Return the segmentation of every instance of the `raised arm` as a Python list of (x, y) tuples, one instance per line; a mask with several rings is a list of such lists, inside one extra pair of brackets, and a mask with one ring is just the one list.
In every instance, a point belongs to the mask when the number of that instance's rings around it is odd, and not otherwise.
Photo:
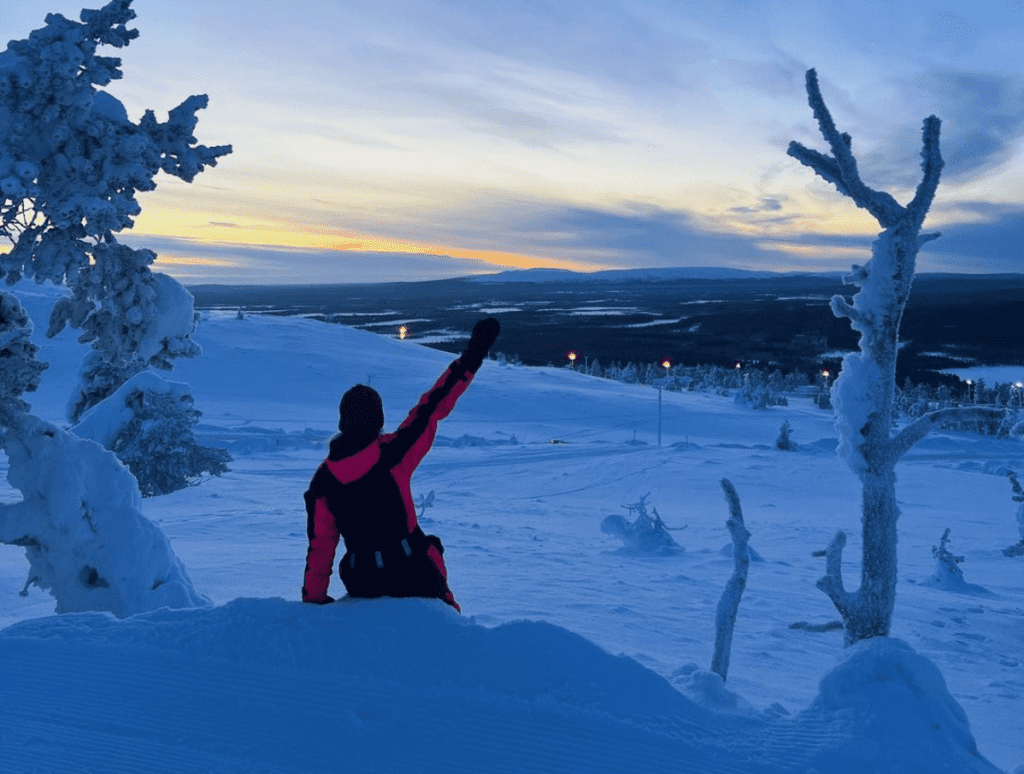
[(382, 447), (382, 458), (390, 468), (400, 464), (411, 472), (427, 453), (436, 435), (437, 423), (451, 413), (457, 400), (466, 390), (500, 331), (499, 323), (493, 317), (477, 322), (467, 348), (447, 369), (428, 392), (424, 393), (388, 443)]

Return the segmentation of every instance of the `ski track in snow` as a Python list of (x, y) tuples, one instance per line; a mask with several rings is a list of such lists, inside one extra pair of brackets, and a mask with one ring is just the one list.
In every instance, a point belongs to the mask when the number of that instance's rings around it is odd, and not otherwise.
[[(495, 695), (489, 688), (365, 676), (303, 662), (319, 621), (361, 613), (359, 604), (314, 609), (277, 599), (297, 600), (306, 545), (301, 495), (335, 427), (338, 395), (354, 381), (370, 381), (383, 395), (388, 428), (395, 426), (451, 358), (443, 353), (354, 330), (307, 320), (213, 315), (196, 332), (205, 357), (180, 365), (170, 377), (190, 384), (204, 419), (200, 432), (234, 448), (231, 472), (196, 487), (145, 502), (145, 513), (166, 531), (199, 591), (211, 597), (225, 617), (219, 638), (180, 612), (180, 635), (209, 643), (205, 652), (178, 640), (166, 619), (144, 631), (102, 616), (52, 616), (52, 599), (34, 587), (20, 599), (26, 566), (20, 548), (0, 546), (0, 551), (0, 718), (0, 771), (443, 771), (744, 772), (809, 771), (817, 751), (849, 743), (849, 725), (803, 712), (843, 650), (841, 632), (819, 634), (788, 628), (798, 620), (820, 625), (839, 617), (815, 584), (824, 560), (812, 557), (841, 527), (850, 535), (843, 568), (847, 587), (856, 587), (859, 570), (859, 485), (835, 453), (831, 417), (805, 400), (758, 413), (712, 395), (664, 393), (663, 447), (656, 447), (657, 392), (561, 370), (484, 366), (413, 479), (414, 497), (436, 491), (423, 526), (444, 539), (453, 589), (466, 615), (435, 620), (399, 607), (398, 625), (438, 626), (449, 635), (526, 620), (564, 626), (612, 654), (624, 654), (686, 692), (680, 668), (711, 663), (715, 606), (731, 570), (721, 476), (735, 483), (760, 561), (753, 564), (738, 616), (727, 687), (754, 705), (747, 715), (703, 710), (662, 723), (572, 703), (580, 697), (550, 692)], [(1024, 470), (1024, 443), (937, 432), (913, 450), (898, 469), (900, 579), (893, 634), (936, 663), (967, 714), (981, 753), (1011, 772), (1024, 760), (1024, 561), (1003, 558), (1000, 550), (1018, 539), (1005, 469)], [(686, 551), (673, 557), (638, 556), (599, 530), (600, 520), (647, 494)], [(59, 422), (67, 384), (53, 376), (73, 372), (82, 350), (67, 332), (41, 347), (52, 364), (32, 402), (41, 416)], [(946, 526), (967, 580), (990, 591), (988, 598), (921, 586), (936, 568), (930, 552)], [(342, 658), (354, 630), (326, 625), (320, 651)], [(785, 418), (801, 450), (787, 454), (771, 446)], [(423, 642), (414, 632), (402, 648), (408, 658), (422, 656)], [(365, 625), (386, 640), (392, 628), (371, 617)], [(257, 624), (233, 616), (233, 604), (256, 615)], [(18, 499), (4, 483), (0, 503)]]

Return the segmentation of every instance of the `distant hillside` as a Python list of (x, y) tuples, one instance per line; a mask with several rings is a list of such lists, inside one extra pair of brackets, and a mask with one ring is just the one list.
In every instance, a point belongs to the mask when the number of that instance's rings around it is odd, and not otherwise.
[[(404, 325), (409, 339), (453, 353), (462, 350), (476, 321), (484, 316), (497, 316), (503, 327), (500, 350), (530, 365), (567, 364), (567, 353), (573, 351), (585, 363), (652, 363), (668, 358), (676, 363), (733, 366), (737, 361), (754, 366), (813, 374), (837, 368), (840, 353), (855, 349), (858, 341), (847, 320), (834, 317), (828, 303), (835, 293), (850, 297), (857, 289), (842, 283), (842, 274), (748, 272), (714, 267), (610, 271), (587, 274), (553, 270), (516, 271), (485, 277), (371, 285), (191, 287), (198, 307), (306, 316), (393, 336)], [(1020, 311), (1024, 303), (1024, 275), (955, 275), (918, 274), (901, 328), (900, 381), (909, 376), (914, 382), (957, 379), (938, 374), (945, 369), (984, 365), (1024, 363), (1024, 339), (1018, 334)], [(693, 276), (705, 272), (718, 276)]]
[(525, 283), (560, 282), (641, 282), (670, 281), (684, 279), (730, 279), (777, 278), (787, 274), (774, 272), (745, 270), (721, 267), (668, 267), (658, 268), (607, 270), (592, 272), (578, 272), (560, 269), (542, 269), (509, 270), (494, 274), (476, 275), (468, 278), (471, 282), (488, 283), (520, 282)]

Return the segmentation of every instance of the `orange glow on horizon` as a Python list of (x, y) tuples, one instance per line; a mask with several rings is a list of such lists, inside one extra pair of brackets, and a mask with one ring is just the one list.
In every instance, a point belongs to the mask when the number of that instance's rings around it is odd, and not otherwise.
[(243, 261), (199, 257), (204, 245), (232, 245), (265, 248), (331, 251), (416, 254), (457, 258), (481, 262), (481, 271), (508, 269), (553, 268), (584, 272), (595, 271), (611, 267), (603, 264), (523, 253), (434, 244), (374, 234), (317, 229), (282, 222), (246, 220), (230, 223), (219, 221), (214, 213), (188, 213), (189, 223), (181, 223), (181, 213), (168, 211), (165, 217), (141, 216), (131, 234), (144, 240), (146, 236), (180, 239), (182, 235), (196, 244), (194, 249), (158, 252), (158, 261), (165, 265), (218, 266), (239, 267)]

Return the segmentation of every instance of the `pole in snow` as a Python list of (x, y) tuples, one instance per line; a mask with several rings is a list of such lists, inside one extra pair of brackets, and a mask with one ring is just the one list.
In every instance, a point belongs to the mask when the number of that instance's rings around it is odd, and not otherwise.
[[(658, 446), (661, 447), (662, 443), (662, 395), (663, 385), (659, 383), (658, 388)], [(661, 362), (661, 366), (666, 369), (666, 375), (671, 365), (671, 363), (667, 358)]]

